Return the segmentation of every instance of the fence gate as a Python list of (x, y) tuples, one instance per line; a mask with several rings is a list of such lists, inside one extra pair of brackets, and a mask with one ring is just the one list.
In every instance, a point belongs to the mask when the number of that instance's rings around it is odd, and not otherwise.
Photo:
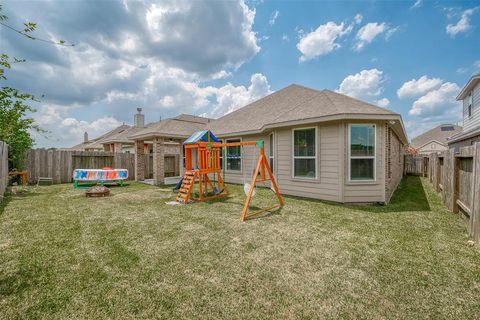
[(427, 177), (428, 176), (429, 168), (429, 158), (425, 156), (421, 155), (405, 155), (405, 174), (408, 175), (414, 175)]

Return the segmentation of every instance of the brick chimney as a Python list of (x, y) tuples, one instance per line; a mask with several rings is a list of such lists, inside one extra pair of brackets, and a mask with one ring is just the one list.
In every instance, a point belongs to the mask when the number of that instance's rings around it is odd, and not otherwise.
[(137, 114), (134, 115), (134, 126), (137, 127), (143, 127), (145, 123), (145, 116), (140, 112), (142, 112), (142, 108), (137, 108)]

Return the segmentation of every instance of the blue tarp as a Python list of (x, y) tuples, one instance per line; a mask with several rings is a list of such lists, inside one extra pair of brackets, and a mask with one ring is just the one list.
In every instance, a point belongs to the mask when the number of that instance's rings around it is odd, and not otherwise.
[(200, 141), (209, 142), (219, 142), (219, 141), (210, 130), (202, 130), (204, 131), (199, 131), (192, 134), (183, 144), (194, 144)]

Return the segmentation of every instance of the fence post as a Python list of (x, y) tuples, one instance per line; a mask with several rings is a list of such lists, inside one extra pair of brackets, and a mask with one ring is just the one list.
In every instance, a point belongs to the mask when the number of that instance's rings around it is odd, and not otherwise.
[(479, 201), (480, 201), (479, 197), (480, 187), (480, 143), (477, 142), (474, 147), (473, 160), (473, 182), (474, 196), (472, 200), (471, 218), (471, 230), (474, 240), (478, 243), (480, 243), (480, 205)]
[(455, 192), (456, 188), (457, 167), (456, 162), (454, 149), (451, 149), (444, 152), (444, 156), (443, 179), (442, 178), (443, 186), (443, 194), (444, 202), (446, 206), (450, 211), (454, 212), (458, 212), (458, 207), (456, 201), (456, 197), (457, 193)]

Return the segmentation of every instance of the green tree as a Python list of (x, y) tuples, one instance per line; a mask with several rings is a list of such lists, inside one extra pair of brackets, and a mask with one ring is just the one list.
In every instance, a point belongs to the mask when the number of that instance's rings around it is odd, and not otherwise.
[[(35, 144), (30, 132), (47, 133), (42, 129), (35, 123), (34, 119), (27, 115), (36, 111), (29, 104), (38, 100), (32, 95), (27, 93), (23, 93), (16, 89), (8, 86), (2, 86), (0, 89), (0, 139), (9, 145), (9, 154), (10, 168), (21, 169), (24, 164), (24, 158), (27, 151)], [(36, 37), (31, 34), (36, 28), (36, 24), (31, 22), (24, 23), (23, 29), (17, 29), (12, 27), (6, 23), (8, 17), (2, 13), (2, 7), (0, 4), (0, 26), (7, 28), (28, 39), (46, 42), (58, 45), (73, 46), (73, 44), (68, 44), (61, 40), (57, 42)], [(23, 59), (12, 58), (4, 53), (0, 53), (0, 81), (4, 82), (7, 79), (5, 70), (12, 68), (13, 64), (25, 62)]]

